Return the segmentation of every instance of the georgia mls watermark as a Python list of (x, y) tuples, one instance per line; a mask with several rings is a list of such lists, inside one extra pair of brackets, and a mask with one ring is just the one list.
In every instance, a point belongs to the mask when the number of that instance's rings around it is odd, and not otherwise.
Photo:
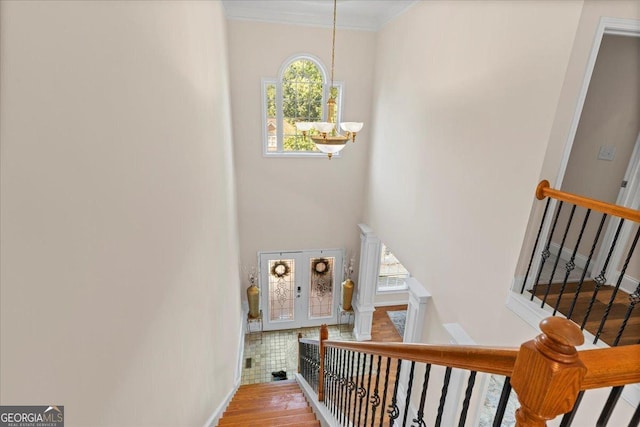
[(64, 427), (64, 406), (60, 405), (43, 405), (39, 406), (0, 406), (0, 427)]

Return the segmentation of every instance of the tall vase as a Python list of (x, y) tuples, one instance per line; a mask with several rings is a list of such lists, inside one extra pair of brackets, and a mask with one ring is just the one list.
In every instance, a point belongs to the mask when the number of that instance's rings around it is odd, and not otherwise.
[(251, 284), (247, 289), (247, 296), (249, 307), (249, 318), (259, 318), (259, 300), (260, 290), (255, 284)]
[(352, 310), (352, 301), (354, 286), (354, 282), (350, 279), (346, 279), (342, 284), (342, 306), (343, 310)]

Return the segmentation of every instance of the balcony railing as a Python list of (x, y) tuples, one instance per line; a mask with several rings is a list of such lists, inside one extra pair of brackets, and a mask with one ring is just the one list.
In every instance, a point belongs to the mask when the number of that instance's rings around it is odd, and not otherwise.
[[(640, 382), (640, 345), (579, 351), (575, 348), (584, 342), (582, 332), (573, 322), (557, 317), (550, 317), (541, 323), (542, 334), (522, 345), (520, 349), (467, 346), (438, 346), (422, 344), (368, 343), (329, 341), (326, 326), (322, 328), (319, 340), (299, 339), (299, 373), (331, 416), (330, 425), (351, 426), (433, 426), (466, 425), (478, 375), (489, 374), (503, 376), (505, 380), (499, 401), (493, 414), (492, 426), (502, 426), (512, 386), (516, 393), (520, 407), (515, 413), (516, 427), (542, 427), (549, 420), (564, 414), (560, 426), (570, 426), (578, 410), (578, 404), (587, 389), (613, 387), (610, 397), (603, 406), (596, 426), (606, 426), (624, 386)], [(628, 421), (628, 426), (637, 426), (640, 419), (638, 408)], [(456, 393), (455, 383), (464, 385), (462, 394)]]

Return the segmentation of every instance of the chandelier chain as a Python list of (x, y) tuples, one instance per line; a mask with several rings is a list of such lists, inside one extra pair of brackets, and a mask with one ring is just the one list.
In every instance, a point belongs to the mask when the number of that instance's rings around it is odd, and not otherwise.
[(336, 18), (337, 4), (337, 0), (334, 0), (333, 19), (332, 45), (331, 64), (331, 81), (330, 92), (333, 88), (334, 82), (334, 73), (335, 51), (336, 28)]

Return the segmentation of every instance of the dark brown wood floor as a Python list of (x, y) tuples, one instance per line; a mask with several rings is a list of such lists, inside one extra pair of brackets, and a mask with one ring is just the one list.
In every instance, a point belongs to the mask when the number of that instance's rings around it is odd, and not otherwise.
[[(587, 312), (594, 296), (595, 286), (594, 281), (585, 281), (581, 287), (576, 300), (575, 306), (570, 318), (580, 326), (584, 323), (584, 329), (595, 335), (600, 327), (601, 320), (611, 299), (614, 290), (613, 286), (604, 286), (596, 294), (590, 311), (587, 318)], [(629, 294), (620, 289), (616, 294), (600, 336), (601, 341), (613, 346), (629, 307)], [(562, 285), (558, 284), (547, 285), (539, 284), (534, 293), (541, 301), (548, 289), (546, 303), (553, 308), (557, 307), (559, 312), (567, 317), (576, 294), (577, 284), (568, 282), (558, 305), (560, 292)], [(623, 345), (637, 344), (640, 338), (640, 309), (631, 310), (630, 317), (618, 344)]]

